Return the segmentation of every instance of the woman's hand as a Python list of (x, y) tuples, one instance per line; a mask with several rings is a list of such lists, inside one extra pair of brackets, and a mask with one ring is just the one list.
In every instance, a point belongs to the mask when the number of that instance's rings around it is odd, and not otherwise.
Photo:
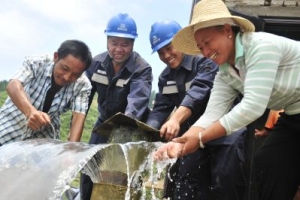
[(187, 154), (195, 152), (199, 147), (199, 132), (202, 131), (203, 131), (203, 129), (199, 127), (193, 126), (186, 132), (181, 137), (175, 138), (172, 141), (176, 143), (181, 143), (183, 144), (183, 148), (182, 151), (181, 156), (183, 156)]
[(186, 132), (185, 132), (183, 136), (176, 138), (160, 147), (154, 154), (154, 159), (157, 160), (162, 160), (168, 158), (172, 158), (181, 157), (185, 155), (196, 151), (199, 147), (199, 138), (198, 134), (199, 132), (205, 130), (200, 127), (192, 127)]
[(183, 144), (181, 143), (171, 142), (167, 142), (169, 143), (164, 144), (160, 147), (159, 147), (157, 151), (154, 152), (153, 157), (154, 155), (154, 160), (162, 160), (172, 158), (176, 158), (181, 156), (181, 153), (183, 148)]

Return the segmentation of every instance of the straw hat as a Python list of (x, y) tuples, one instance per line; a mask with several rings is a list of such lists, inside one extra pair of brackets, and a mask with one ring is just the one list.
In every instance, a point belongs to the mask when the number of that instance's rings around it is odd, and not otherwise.
[(174, 37), (172, 42), (175, 48), (180, 51), (187, 54), (194, 55), (200, 54), (201, 52), (197, 47), (196, 43), (194, 39), (194, 32), (200, 29), (213, 26), (222, 25), (228, 23), (232, 25), (236, 25), (240, 27), (241, 31), (246, 32), (251, 32), (255, 31), (255, 27), (254, 27), (253, 23), (246, 19), (238, 16), (233, 16), (231, 14), (222, 0), (202, 0), (196, 4), (194, 8), (191, 22), (188, 26), (180, 30)]

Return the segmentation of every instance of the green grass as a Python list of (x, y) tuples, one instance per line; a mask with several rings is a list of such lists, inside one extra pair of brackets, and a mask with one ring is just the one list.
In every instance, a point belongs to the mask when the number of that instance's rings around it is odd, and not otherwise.
[[(86, 116), (83, 133), (82, 136), (81, 141), (84, 142), (88, 143), (93, 127), (98, 115), (97, 105), (96, 96), (95, 96), (87, 116)], [(71, 111), (69, 111), (60, 116), (61, 117), (60, 138), (62, 141), (66, 141), (67, 140), (67, 136), (69, 132), (70, 123), (71, 115)]]
[(6, 91), (0, 91), (0, 103), (1, 107), (2, 105), (6, 99), (7, 98), (7, 94)]

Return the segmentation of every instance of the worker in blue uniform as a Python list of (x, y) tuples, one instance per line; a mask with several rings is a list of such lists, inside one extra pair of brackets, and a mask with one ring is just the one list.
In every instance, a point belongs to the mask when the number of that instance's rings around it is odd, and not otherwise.
[[(91, 102), (96, 91), (98, 95), (97, 99), (99, 115), (94, 127), (97, 127), (103, 123), (103, 122), (117, 113), (121, 112), (130, 117), (141, 121), (145, 120), (150, 110), (148, 106), (151, 93), (152, 83), (152, 71), (151, 67), (137, 52), (133, 51), (134, 43), (137, 36), (137, 29), (135, 21), (127, 14), (121, 14), (121, 13), (114, 16), (108, 21), (105, 32), (107, 36), (107, 51), (95, 56), (90, 67), (86, 72), (87, 77), (90, 79), (92, 86), (90, 101)], [(86, 175), (82, 174), (81, 183), (81, 198), (84, 200), (88, 200), (90, 199), (93, 186), (91, 179)], [(107, 138), (100, 135), (94, 132), (92, 132), (89, 142), (89, 144), (98, 144), (107, 142)]]
[[(152, 25), (150, 35), (150, 41), (153, 52), (157, 52), (159, 59), (167, 65), (160, 75), (158, 85), (159, 91), (156, 95), (155, 101), (153, 109), (149, 115), (146, 123), (151, 126), (160, 130), (160, 136), (165, 138), (167, 141), (182, 135), (204, 112), (208, 101), (214, 78), (218, 70), (218, 66), (213, 61), (202, 56), (193, 56), (184, 54), (176, 50), (171, 43), (173, 36), (182, 28), (175, 20), (165, 19), (156, 22)], [(238, 131), (230, 137), (226, 137), (213, 141), (209, 144), (207, 144), (205, 149), (199, 149), (195, 152), (178, 159), (176, 163), (171, 167), (170, 172), (171, 179), (166, 178), (164, 197), (171, 199), (200, 199), (204, 200), (213, 199), (221, 199), (240, 200), (244, 190), (240, 191), (244, 185), (243, 172), (242, 173), (243, 146), (245, 129)], [(232, 169), (237, 170), (232, 173)], [(238, 187), (241, 182), (242, 187)]]

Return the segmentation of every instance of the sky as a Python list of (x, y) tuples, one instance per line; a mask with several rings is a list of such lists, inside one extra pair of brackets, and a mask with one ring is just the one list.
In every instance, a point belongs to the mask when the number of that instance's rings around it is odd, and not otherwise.
[(134, 19), (137, 25), (138, 38), (135, 40), (134, 51), (138, 52), (152, 67), (153, 71), (153, 89), (157, 91), (157, 84), (158, 76), (166, 65), (160, 61), (156, 53), (152, 54), (149, 36), (151, 26), (156, 20), (167, 18), (175, 20), (183, 27), (187, 26), (189, 22), (192, 3), (192, 0), (122, 0), (118, 1), (112, 0), (13, 0), (2, 0), (0, 10), (0, 63), (1, 65), (0, 80), (9, 80), (17, 71), (22, 65), (24, 57), (28, 55), (38, 54), (47, 54), (52, 56), (62, 42), (68, 39), (77, 39), (83, 41), (89, 46), (93, 56), (106, 51), (106, 36), (104, 32), (108, 20), (113, 16), (119, 13), (126, 13)]

